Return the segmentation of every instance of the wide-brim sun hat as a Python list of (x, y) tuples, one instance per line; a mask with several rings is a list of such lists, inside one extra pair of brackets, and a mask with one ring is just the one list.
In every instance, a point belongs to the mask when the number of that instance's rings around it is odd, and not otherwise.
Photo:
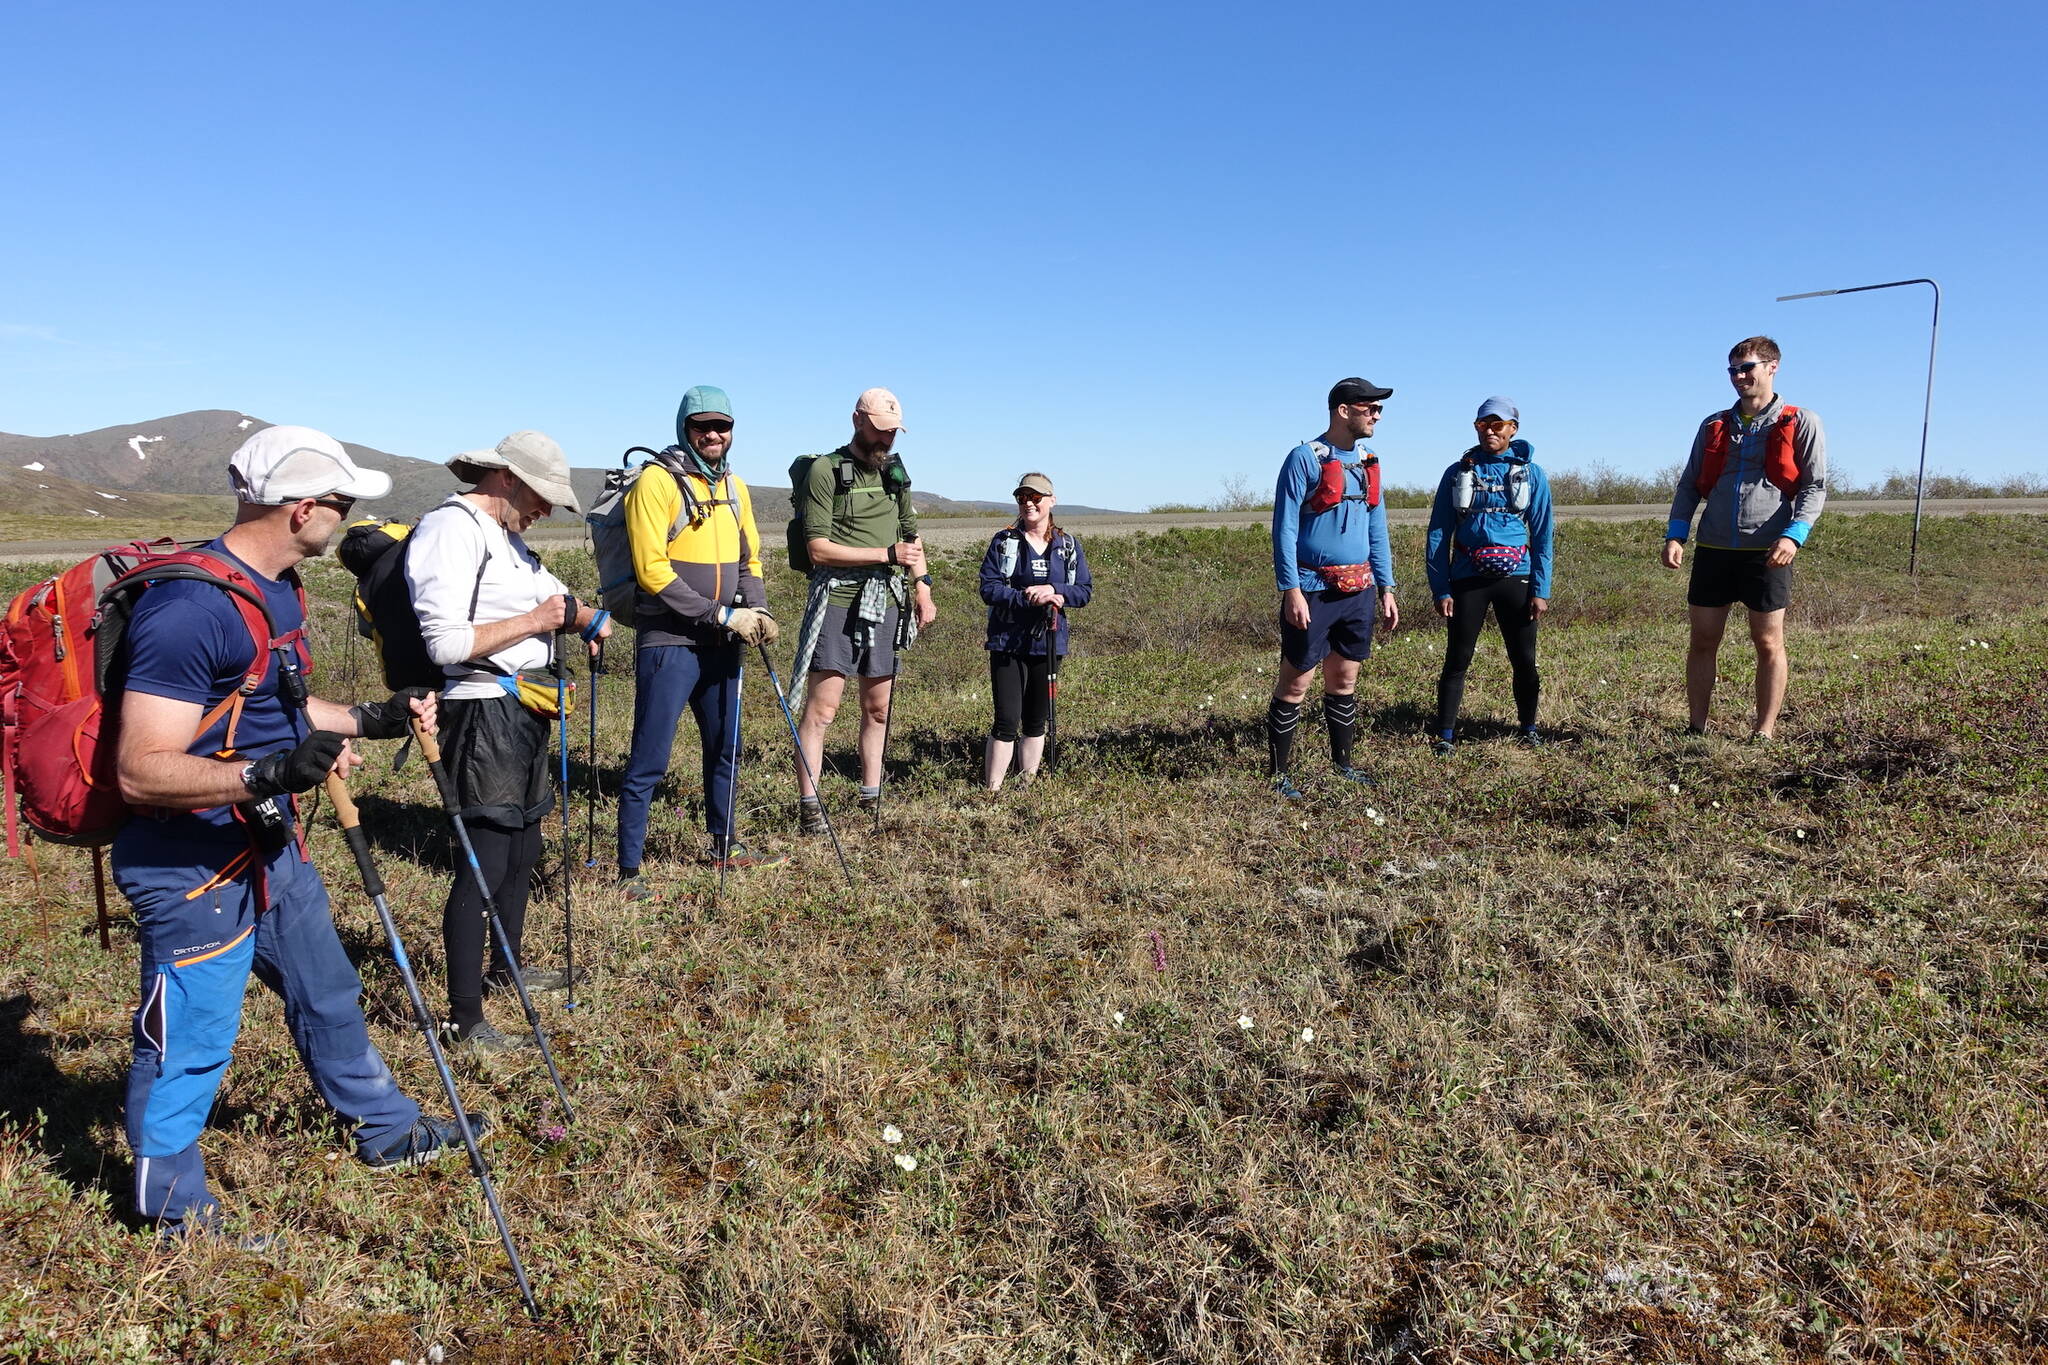
[(448, 467), (459, 472), (467, 465), (471, 470), (506, 469), (552, 506), (565, 508), (579, 515), (582, 511), (572, 485), (569, 466), (562, 448), (550, 437), (536, 430), (521, 430), (508, 435), (492, 450), (462, 452), (446, 462)]

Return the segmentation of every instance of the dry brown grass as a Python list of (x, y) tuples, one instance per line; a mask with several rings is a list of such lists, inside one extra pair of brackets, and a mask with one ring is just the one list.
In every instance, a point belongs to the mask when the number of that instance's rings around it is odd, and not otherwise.
[[(655, 834), (666, 898), (628, 907), (593, 872), (577, 882), (578, 957), (601, 965), (581, 1011), (548, 1013), (580, 1113), (561, 1142), (538, 1069), (463, 1067), (465, 1091), (503, 1125), (488, 1144), (546, 1314), (525, 1322), (473, 1183), (457, 1163), (391, 1180), (357, 1168), (299, 1072), (274, 1002), (257, 996), (206, 1147), (230, 1209), (295, 1241), (271, 1262), (207, 1246), (161, 1253), (117, 1216), (128, 1170), (118, 1119), (134, 961), (81, 935), (90, 881), (78, 856), (45, 848), (42, 899), (15, 868), (0, 891), (0, 1359), (416, 1361), (437, 1344), (450, 1359), (828, 1361), (2027, 1361), (2048, 1358), (2047, 942), (2041, 694), (2048, 657), (2032, 584), (2048, 561), (2048, 524), (2024, 518), (1938, 528), (1931, 579), (1916, 590), (1895, 573), (1897, 524), (1835, 522), (1808, 554), (1786, 741), (1769, 749), (1678, 739), (1679, 586), (1647, 566), (1656, 527), (1573, 527), (1546, 657), (1546, 718), (1567, 741), (1537, 754), (1492, 741), (1508, 690), (1496, 649), (1484, 645), (1467, 715), (1480, 741), (1435, 761), (1413, 733), (1439, 659), (1434, 631), (1403, 633), (1366, 672), (1375, 808), (1315, 778), (1320, 735), (1304, 730), (1311, 800), (1278, 807), (1258, 781), (1268, 628), (1259, 537), (1217, 532), (1089, 547), (1105, 584), (1064, 680), (1067, 771), (991, 802), (966, 787), (988, 694), (958, 563), (941, 577), (943, 624), (907, 675), (885, 833), (856, 831), (860, 894), (848, 895), (827, 849), (795, 845), (782, 723), (749, 677), (745, 826), (796, 862), (733, 880), (722, 903), (700, 868), (687, 762)], [(423, 774), (375, 766), (363, 803), (416, 959), (435, 994), (445, 861)], [(340, 842), (323, 816), (314, 839), (387, 1056), (416, 1095), (435, 1086)], [(625, 683), (606, 683), (606, 778), (625, 744)], [(534, 957), (559, 960), (555, 902), (537, 899)], [(1747, 686), (1747, 664), (1729, 655), (1730, 702)], [(346, 658), (329, 614), (324, 658)]]

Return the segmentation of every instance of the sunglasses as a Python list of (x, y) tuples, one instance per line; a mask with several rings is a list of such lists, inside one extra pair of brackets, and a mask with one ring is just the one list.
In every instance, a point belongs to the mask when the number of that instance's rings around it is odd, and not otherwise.
[(729, 420), (709, 420), (701, 421), (693, 419), (686, 424), (691, 431), (700, 433), (715, 434), (729, 433), (733, 428), (733, 422)]
[(1483, 431), (1501, 431), (1518, 425), (1513, 419), (1489, 418), (1475, 421), (1474, 426)]
[(356, 503), (356, 498), (338, 495), (331, 495), (326, 497), (313, 499), (314, 505), (335, 511), (344, 518), (352, 511)]
[(1376, 417), (1384, 411), (1382, 402), (1370, 402), (1345, 404), (1353, 409)]
[(1014, 495), (1016, 501), (1020, 504), (1030, 504), (1035, 505), (1041, 503), (1044, 495), (1034, 492), (1019, 492)]
[(1727, 373), (1732, 377), (1745, 376), (1760, 366), (1770, 362), (1758, 360), (1751, 360), (1727, 366)]

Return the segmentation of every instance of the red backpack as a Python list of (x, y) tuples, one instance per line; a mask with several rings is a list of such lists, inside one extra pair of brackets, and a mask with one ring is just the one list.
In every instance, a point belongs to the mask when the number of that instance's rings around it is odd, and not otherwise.
[[(1303, 502), (1303, 510), (1312, 515), (1320, 515), (1346, 501), (1361, 501), (1369, 510), (1379, 505), (1381, 472), (1378, 455), (1368, 452), (1361, 461), (1346, 463), (1337, 452), (1318, 439), (1309, 443), (1319, 460), (1318, 478)], [(1356, 473), (1365, 490), (1362, 494), (1350, 492), (1350, 476)]]
[[(1796, 449), (1796, 437), (1799, 408), (1786, 404), (1768, 434), (1764, 466), (1765, 479), (1789, 495), (1797, 493), (1799, 474)], [(1735, 413), (1732, 408), (1710, 419), (1695, 487), (1702, 496), (1710, 495), (1724, 470), (1731, 441), (1731, 429), (1735, 422)]]
[[(262, 682), (273, 650), (297, 646), (304, 627), (278, 639), (259, 585), (230, 560), (165, 539), (113, 546), (16, 596), (8, 608), (0, 638), (0, 762), (4, 777), (8, 855), (21, 856), (17, 814), (38, 836), (53, 842), (94, 847), (109, 842), (130, 814), (115, 773), (117, 711), (109, 710), (106, 692), (137, 597), (153, 583), (181, 579), (212, 583), (229, 593), (250, 635), (253, 659), (241, 686), (202, 717), (195, 738), (226, 714), (228, 747), (245, 701)], [(292, 579), (303, 606), (305, 591)], [(115, 682), (112, 701), (118, 703), (120, 688)]]

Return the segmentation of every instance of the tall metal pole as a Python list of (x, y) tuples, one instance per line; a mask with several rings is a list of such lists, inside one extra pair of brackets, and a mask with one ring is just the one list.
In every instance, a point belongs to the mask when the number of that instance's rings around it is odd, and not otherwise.
[(1926, 277), (1878, 284), (1777, 296), (1779, 302), (1878, 290), (1917, 284), (1929, 285), (1934, 297), (1922, 428), (1909, 566), (1909, 575), (1917, 576), (1917, 554), (1924, 500), (1928, 431), (1931, 418), (1931, 403), (1938, 336), (1940, 293), (1938, 283)]

